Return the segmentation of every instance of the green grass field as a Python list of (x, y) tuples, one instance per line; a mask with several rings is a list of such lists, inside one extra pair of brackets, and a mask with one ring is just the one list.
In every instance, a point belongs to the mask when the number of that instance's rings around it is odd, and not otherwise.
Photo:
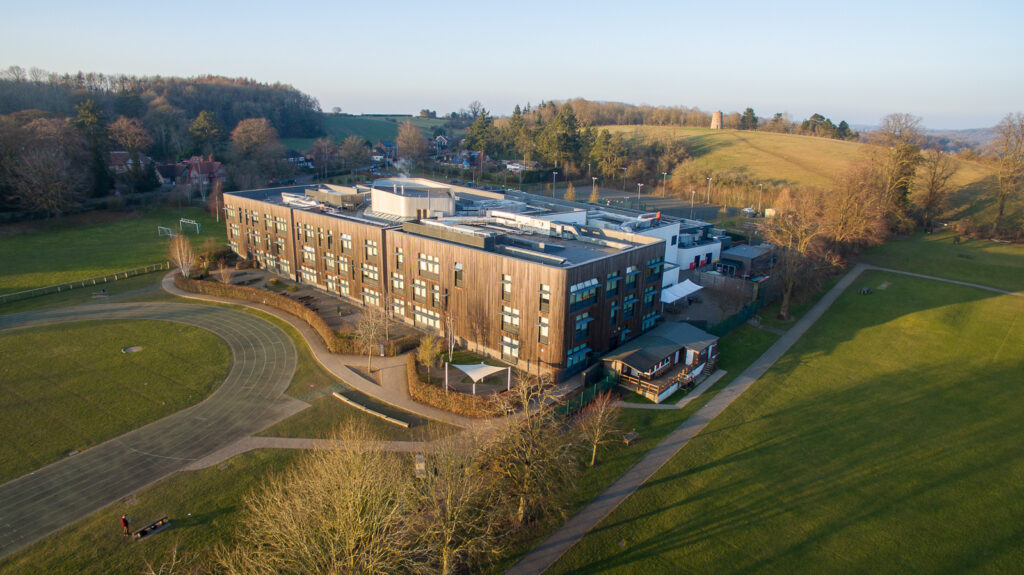
[[(757, 180), (783, 185), (788, 184), (828, 187), (835, 176), (842, 173), (869, 150), (868, 146), (860, 143), (797, 135), (763, 132), (658, 126), (606, 126), (612, 133), (620, 133), (627, 138), (663, 140), (683, 140), (695, 158), (717, 172), (739, 172), (748, 174)], [(977, 163), (958, 160), (958, 172), (952, 180), (953, 189), (962, 191), (961, 204), (974, 200), (980, 192), (979, 184), (994, 174), (991, 168)]]
[(1019, 440), (1024, 403), (1019, 391), (1024, 334), (1024, 301), (1014, 296), (994, 296), (980, 290), (881, 272), (867, 272), (855, 285), (891, 285), (866, 297), (849, 288), (822, 319), (763, 377), (548, 572), (553, 573), (829, 573), (842, 572), (965, 573), (1016, 573), (1024, 562), (1024, 502), (1019, 493), (1024, 474), (1024, 444)]
[(1024, 291), (1024, 246), (997, 243), (986, 240), (963, 239), (959, 245), (952, 243), (957, 234), (951, 231), (932, 234), (918, 233), (908, 238), (895, 240), (868, 250), (860, 257), (861, 261), (874, 265), (990, 286), (1009, 291)]
[[(10, 480), (64, 457), (73, 450), (80, 451), (201, 401), (225, 379), (231, 364), (230, 350), (222, 340), (202, 329), (169, 322), (136, 320), (75, 322), (43, 327), (0, 331), (0, 337), (0, 425), (0, 482)], [(141, 352), (122, 354), (122, 347), (142, 346)]]
[[(407, 121), (411, 121), (428, 137), (435, 128), (443, 126), (447, 120), (404, 116), (336, 116), (329, 114), (324, 114), (324, 126), (328, 136), (338, 143), (353, 134), (375, 144), (379, 141), (393, 141), (397, 138), (398, 126)], [(282, 140), (282, 144), (289, 148), (304, 152), (311, 149), (315, 138), (288, 138)]]
[(193, 233), (188, 236), (195, 247), (201, 248), (207, 238), (213, 238), (219, 246), (226, 245), (226, 229), (223, 223), (216, 223), (214, 218), (196, 208), (163, 208), (146, 212), (114, 215), (117, 220), (89, 225), (88, 219), (64, 219), (38, 224), (43, 227), (52, 222), (49, 230), (0, 236), (0, 253), (4, 262), (0, 269), (0, 293), (14, 292), (94, 277), (167, 261), (168, 238), (157, 236), (157, 225), (177, 230), (180, 217), (200, 222), (203, 233), (197, 236)]
[[(170, 550), (176, 545), (187, 554), (209, 549), (218, 543), (225, 542), (238, 525), (239, 513), (245, 494), (295, 461), (302, 452), (286, 450), (267, 450), (247, 453), (205, 470), (178, 473), (135, 494), (127, 501), (115, 503), (73, 524), (58, 534), (39, 541), (0, 561), (0, 574), (48, 573), (53, 575), (106, 574), (133, 574), (142, 572), (148, 561), (157, 566), (170, 556)], [(118, 518), (122, 513), (128, 514), (134, 527), (165, 515), (171, 519), (171, 529), (137, 543), (122, 536)]]

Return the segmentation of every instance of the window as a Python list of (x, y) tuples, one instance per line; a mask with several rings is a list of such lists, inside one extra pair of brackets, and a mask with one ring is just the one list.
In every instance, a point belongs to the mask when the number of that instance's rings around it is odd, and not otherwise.
[(405, 304), (404, 300), (396, 299), (392, 299), (392, 308), (393, 314), (397, 317), (405, 317)]
[(649, 281), (655, 281), (659, 279), (660, 280), (664, 257), (660, 256), (651, 260), (647, 263), (648, 271), (647, 277)]
[(326, 283), (328, 291), (338, 293), (339, 291), (339, 279), (337, 276), (328, 274), (326, 277)]
[(508, 306), (502, 306), (502, 314), (501, 329), (506, 332), (516, 334), (519, 332), (520, 320), (519, 310)]
[(619, 308), (613, 305), (610, 310), (610, 316), (609, 318), (611, 326), (615, 326), (617, 322), (617, 318), (619, 310)]
[(395, 250), (395, 255), (396, 267), (404, 265), (404, 252), (402, 247), (396, 247)]
[(316, 284), (317, 277), (316, 270), (313, 268), (304, 265), (300, 267), (300, 273), (302, 281), (306, 283), (312, 284)]
[(226, 218), (231, 219), (235, 218), (236, 216), (236, 211), (234, 206), (225, 206), (225, 210)]
[(376, 241), (366, 240), (364, 245), (365, 253), (365, 259), (372, 261), (376, 261), (379, 253), (378, 249), (378, 245)]
[(233, 238), (237, 238), (239, 237), (240, 229), (238, 224), (234, 223), (230, 224), (230, 237)]
[(350, 285), (348, 280), (338, 278), (337, 283), (337, 289), (338, 293), (346, 296), (350, 295)]
[(595, 319), (591, 317), (589, 312), (585, 312), (575, 316), (575, 340), (578, 341), (585, 339), (589, 336), (589, 323)]
[(391, 283), (392, 291), (398, 293), (404, 293), (405, 288), (404, 275), (396, 272), (391, 272)]
[(637, 285), (637, 278), (640, 272), (640, 270), (633, 266), (628, 266), (626, 273), (626, 285), (625, 287), (626, 291), (636, 289)]
[(541, 284), (539, 292), (540, 298), (540, 312), (550, 312), (550, 299), (551, 301), (550, 285), (545, 284)]
[(362, 282), (372, 285), (379, 285), (379, 270), (378, 266), (366, 263), (364, 263), (361, 268), (362, 274)]
[(264, 218), (264, 229), (268, 231), (272, 229), (273, 228), (272, 224), (273, 220), (273, 217), (269, 214), (265, 214)]
[(338, 263), (337, 259), (334, 254), (329, 252), (325, 252), (324, 257), (324, 263), (325, 269), (329, 272), (336, 272)]
[(464, 272), (463, 267), (461, 263), (455, 263), (454, 270), (454, 287), (464, 287)]
[(677, 235), (673, 235), (671, 238), (671, 245), (673, 246), (677, 245), (678, 237)]
[(351, 254), (353, 249), (352, 244), (352, 239), (351, 235), (347, 234), (341, 234), (342, 252)]
[(276, 230), (280, 233), (287, 233), (288, 229), (287, 223), (284, 218), (278, 217), (275, 218)]
[(501, 292), (503, 301), (511, 301), (512, 297), (512, 279), (510, 275), (503, 274), (501, 282)]
[(442, 293), (439, 286), (435, 285), (431, 288), (432, 302), (432, 307), (439, 308), (443, 307), (441, 302), (442, 298)]
[(362, 294), (362, 300), (364, 304), (373, 306), (378, 307), (380, 306), (380, 292), (376, 290), (369, 288), (364, 287)]
[(580, 344), (568, 351), (566, 364), (567, 368), (585, 362), (590, 349), (588, 345), (584, 344)]
[(239, 245), (237, 241), (229, 241), (229, 245), (231, 249), (234, 253), (239, 254)]
[(279, 254), (286, 250), (286, 242), (284, 238), (280, 237), (275, 239), (276, 251)]
[(350, 260), (346, 258), (340, 258), (337, 260), (338, 272), (348, 275), (351, 273), (351, 267)]
[(316, 249), (312, 246), (303, 246), (302, 255), (303, 261), (307, 263), (311, 263), (315, 264), (316, 260)]
[(606, 279), (606, 297), (612, 297), (617, 295), (619, 282), (621, 281), (621, 277), (617, 272), (607, 274)]
[(439, 277), (440, 265), (438, 257), (420, 253), (418, 259), (419, 271), (421, 276), (437, 279)]
[(624, 301), (623, 310), (623, 319), (627, 320), (632, 318), (634, 314), (634, 307), (636, 299)]
[(429, 327), (436, 329), (440, 329), (440, 313), (417, 305), (414, 308), (414, 323), (418, 325)]
[(642, 325), (641, 329), (644, 331), (653, 328), (658, 318), (657, 312), (651, 312), (643, 316)]
[(290, 262), (285, 259), (280, 259), (278, 262), (279, 273), (286, 275), (290, 275)]
[(549, 330), (549, 318), (541, 316), (538, 326), (539, 328), (539, 343), (544, 344), (548, 344)]
[(413, 299), (418, 302), (422, 303), (426, 303), (427, 299), (427, 284), (425, 280), (418, 279), (414, 279), (413, 292)]
[(519, 340), (507, 335), (503, 335), (501, 346), (502, 359), (511, 363), (517, 363), (519, 356)]
[(656, 290), (658, 289), (654, 286), (648, 286), (645, 291), (644, 298), (644, 309), (650, 309), (654, 304), (655, 298), (657, 295)]

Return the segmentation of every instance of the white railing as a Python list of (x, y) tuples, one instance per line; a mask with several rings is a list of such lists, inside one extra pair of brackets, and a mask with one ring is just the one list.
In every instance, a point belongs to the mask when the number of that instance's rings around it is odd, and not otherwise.
[(0, 304), (7, 303), (54, 293), (58, 293), (100, 285), (114, 281), (126, 279), (136, 276), (163, 270), (169, 270), (171, 263), (165, 262), (113, 273), (102, 276), (69, 282), (28, 290), (0, 295)]

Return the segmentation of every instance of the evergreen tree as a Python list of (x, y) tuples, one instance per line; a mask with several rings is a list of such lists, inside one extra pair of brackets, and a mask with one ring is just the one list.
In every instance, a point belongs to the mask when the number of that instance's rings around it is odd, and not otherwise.
[(108, 169), (109, 147), (109, 133), (103, 111), (93, 99), (88, 99), (74, 108), (77, 114), (73, 124), (85, 140), (90, 158), (90, 171), (92, 178), (92, 196), (99, 197), (106, 195), (113, 184), (113, 179)]
[(758, 125), (758, 119), (752, 108), (748, 107), (743, 113), (740, 119), (740, 130), (756, 130)]
[(576, 201), (576, 194), (574, 186), (572, 181), (568, 181), (567, 188), (564, 197), (565, 200), (570, 201)]
[(224, 129), (213, 112), (204, 109), (195, 119), (192, 123), (189, 130), (197, 149), (204, 155), (209, 155), (213, 153), (217, 147), (224, 139)]

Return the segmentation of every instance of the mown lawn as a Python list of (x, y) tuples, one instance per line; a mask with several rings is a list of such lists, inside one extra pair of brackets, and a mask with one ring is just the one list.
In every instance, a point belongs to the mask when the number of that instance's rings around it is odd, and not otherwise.
[[(62, 458), (75, 449), (80, 451), (200, 402), (225, 379), (232, 363), (228, 345), (206, 330), (174, 323), (148, 320), (75, 322), (43, 327), (0, 331), (0, 438), (0, 482), (10, 480)], [(121, 349), (140, 345), (141, 351), (125, 354)]]
[(875, 286), (889, 281), (890, 286), (865, 297), (851, 287), (769, 372), (717, 418), (638, 491), (561, 559), (549, 573), (965, 573), (1017, 573), (1024, 560), (1024, 498), (1019, 497), (1024, 474), (1024, 443), (1019, 436), (1024, 404), (1020, 391), (1021, 357), (1024, 350), (1024, 300), (965, 287), (880, 272), (868, 272), (860, 279)]
[[(140, 574), (148, 561), (157, 566), (168, 558), (174, 545), (187, 555), (210, 550), (218, 543), (227, 542), (239, 524), (239, 514), (244, 496), (263, 481), (279, 473), (298, 458), (302, 452), (286, 450), (267, 450), (247, 453), (233, 458), (217, 466), (195, 472), (181, 472), (140, 491), (127, 500), (113, 504), (74, 523), (60, 532), (0, 560), (0, 574), (45, 573), (55, 575), (104, 574)], [(122, 536), (119, 520), (122, 513), (129, 515), (133, 530), (166, 514), (171, 520), (171, 528), (139, 543)]]
[(997, 243), (992, 241), (962, 238), (959, 245), (954, 244), (955, 231), (944, 231), (936, 234), (917, 233), (908, 238), (892, 240), (880, 246), (868, 250), (859, 258), (863, 262), (879, 266), (985, 285), (1009, 291), (1024, 291), (1024, 246)]
[[(168, 254), (168, 238), (157, 236), (157, 226), (169, 227), (177, 231), (180, 218), (191, 219), (201, 223), (202, 234), (188, 233), (194, 247), (201, 248), (208, 238), (213, 238), (219, 247), (227, 244), (224, 221), (218, 224), (215, 219), (197, 208), (162, 208), (139, 213), (126, 214), (123, 218), (90, 225), (88, 215), (42, 223), (48, 230), (0, 236), (0, 257), (3, 263), (0, 267), (0, 293), (15, 292), (77, 280), (95, 277), (166, 261)], [(97, 219), (109, 215), (93, 215)]]

